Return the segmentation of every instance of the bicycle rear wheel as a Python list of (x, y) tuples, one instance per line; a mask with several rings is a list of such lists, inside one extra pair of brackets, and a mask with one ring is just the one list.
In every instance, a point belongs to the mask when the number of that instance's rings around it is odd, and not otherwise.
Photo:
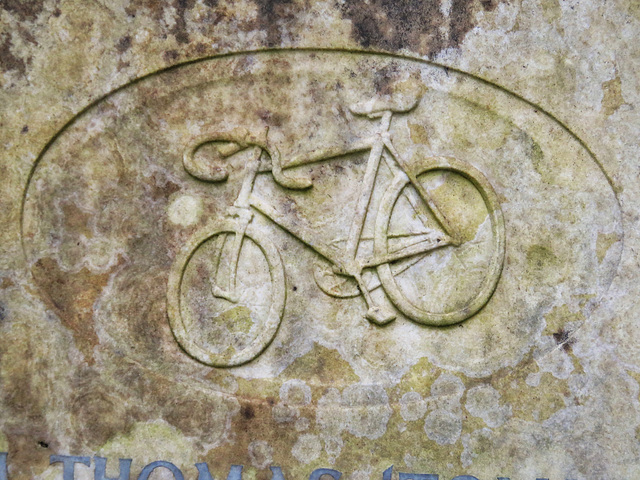
[[(218, 367), (238, 366), (254, 359), (270, 344), (276, 334), (283, 315), (285, 302), (285, 277), (283, 265), (276, 247), (270, 242), (263, 238), (249, 225), (243, 238), (237, 264), (233, 260), (232, 247), (237, 228), (232, 221), (193, 237), (178, 254), (170, 272), (167, 292), (169, 321), (174, 336), (182, 348), (192, 357), (205, 364)], [(233, 301), (215, 294), (214, 291), (230, 290), (234, 297)], [(236, 285), (230, 285), (230, 274), (235, 265)]]
[[(417, 180), (428, 193), (440, 212), (456, 230), (457, 244), (447, 241), (447, 234), (432, 213), (407, 178), (397, 178), (387, 190), (381, 202), (375, 223), (374, 251), (377, 258), (389, 257), (397, 259), (378, 266), (377, 271), (385, 291), (395, 306), (410, 319), (424, 325), (445, 326), (461, 322), (478, 312), (488, 301), (496, 288), (503, 266), (505, 246), (504, 222), (497, 196), (486, 178), (479, 170), (465, 162), (445, 157), (429, 157), (415, 171)], [(421, 215), (416, 212), (416, 203), (420, 203)]]

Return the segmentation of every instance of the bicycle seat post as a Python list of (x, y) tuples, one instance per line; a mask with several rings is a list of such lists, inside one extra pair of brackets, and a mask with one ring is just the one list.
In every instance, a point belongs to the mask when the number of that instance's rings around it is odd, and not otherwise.
[(378, 114), (374, 116), (376, 117), (371, 116), (371, 118), (375, 118), (379, 116), (381, 118), (380, 127), (380, 133), (384, 133), (389, 131), (391, 119), (393, 112), (389, 110), (381, 112)]

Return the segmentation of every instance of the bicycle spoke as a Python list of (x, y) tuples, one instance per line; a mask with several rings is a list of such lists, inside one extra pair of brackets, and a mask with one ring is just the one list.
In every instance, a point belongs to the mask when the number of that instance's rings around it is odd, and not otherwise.
[(215, 238), (214, 252), (214, 260), (215, 270), (213, 274), (210, 278), (210, 281), (212, 285), (212, 289), (218, 285), (217, 281), (222, 253), (226, 239), (227, 233), (222, 233)]
[(364, 268), (370, 268), (387, 263), (391, 263), (400, 260), (436, 250), (450, 245), (449, 241), (443, 240), (444, 241), (434, 243), (432, 242), (421, 242), (386, 255), (372, 259), (363, 265)]
[(395, 276), (400, 274), (407, 270), (418, 263), (427, 256), (429, 252), (424, 252), (426, 253), (419, 254), (405, 259), (397, 262), (391, 265), (391, 270), (393, 275)]
[(438, 244), (442, 242), (446, 243), (448, 239), (444, 235), (439, 236), (443, 238), (435, 238), (429, 233), (424, 234), (416, 234), (391, 236), (387, 237), (390, 239), (399, 240), (391, 243), (397, 248), (392, 248), (389, 241), (388, 246), (389, 254), (394, 255), (405, 249), (409, 248), (424, 242), (429, 242)]
[[(423, 226), (428, 229), (430, 215), (429, 208), (414, 189), (410, 188), (406, 188), (402, 190), (401, 196), (407, 200)], [(382, 156), (383, 159), (388, 168), (393, 172), (397, 171), (398, 167), (386, 157), (390, 154), (385, 151)], [(397, 155), (397, 152), (390, 150), (392, 156)], [(393, 145), (389, 144), (387, 148)]]
[(419, 196), (415, 189), (409, 187), (404, 189), (401, 194), (410, 204), (413, 210), (417, 217), (425, 228), (428, 228), (427, 224), (429, 223), (429, 211), (427, 206), (425, 203)]

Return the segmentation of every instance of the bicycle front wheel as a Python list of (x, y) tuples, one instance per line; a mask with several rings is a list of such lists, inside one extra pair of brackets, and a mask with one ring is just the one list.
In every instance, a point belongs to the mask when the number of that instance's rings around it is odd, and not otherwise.
[[(505, 231), (503, 218), (497, 195), (484, 175), (470, 164), (449, 157), (429, 157), (415, 171), (415, 176), (423, 191), (429, 195), (429, 203), (439, 211), (436, 216), (407, 178), (397, 178), (387, 190), (381, 202), (375, 223), (374, 249), (376, 257), (395, 259), (378, 266), (377, 271), (385, 291), (395, 306), (404, 314), (417, 323), (435, 326), (446, 326), (464, 321), (479, 311), (490, 299), (497, 285), (503, 266), (505, 246)], [(447, 231), (437, 218), (445, 218), (449, 227), (456, 232)]]
[(238, 255), (233, 248), (237, 229), (232, 221), (224, 225), (211, 229), (193, 237), (178, 254), (170, 272), (167, 292), (169, 321), (174, 336), (182, 348), (192, 357), (205, 364), (218, 367), (229, 367), (241, 365), (254, 359), (270, 344), (276, 334), (283, 315), (285, 302), (285, 278), (283, 265), (276, 247), (253, 230), (250, 224), (242, 238)]

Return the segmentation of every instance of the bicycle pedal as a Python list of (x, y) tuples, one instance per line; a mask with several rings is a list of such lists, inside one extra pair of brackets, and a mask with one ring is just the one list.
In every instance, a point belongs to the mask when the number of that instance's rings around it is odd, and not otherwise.
[(224, 290), (217, 286), (213, 286), (211, 290), (212, 290), (212, 294), (216, 297), (225, 299), (233, 303), (237, 303), (239, 299), (234, 295), (233, 295), (225, 290)]
[(377, 307), (370, 307), (366, 313), (365, 316), (368, 320), (378, 325), (385, 325), (391, 322), (396, 319), (396, 313), (385, 308)]

